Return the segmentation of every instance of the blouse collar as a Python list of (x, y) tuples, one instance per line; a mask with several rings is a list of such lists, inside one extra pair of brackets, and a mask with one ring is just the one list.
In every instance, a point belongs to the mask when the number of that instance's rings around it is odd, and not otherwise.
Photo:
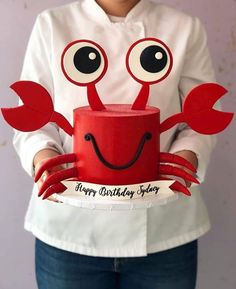
[[(82, 0), (82, 7), (84, 7), (84, 11), (91, 16), (94, 20), (94, 21), (107, 23), (111, 23), (111, 19), (109, 17), (105, 12), (97, 3), (95, 0)], [(147, 6), (151, 3), (147, 0), (140, 0), (129, 12), (124, 18), (124, 22), (129, 22), (136, 18), (140, 15), (144, 13), (144, 11), (146, 11), (148, 7)]]

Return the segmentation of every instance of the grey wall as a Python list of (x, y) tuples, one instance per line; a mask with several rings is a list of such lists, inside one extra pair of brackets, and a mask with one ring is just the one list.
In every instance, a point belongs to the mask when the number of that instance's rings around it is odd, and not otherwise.
[[(236, 184), (235, 172), (236, 120), (225, 132), (221, 134), (216, 148), (213, 153), (206, 181), (202, 186), (212, 222), (212, 230), (200, 240), (200, 247), (198, 289), (213, 289), (218, 288), (231, 289), (236, 288), (236, 228), (235, 224), (236, 214), (236, 195), (234, 191)], [(27, 288), (35, 289), (33, 255), (34, 238), (23, 230), (23, 221), (31, 191), (32, 181), (21, 168), (20, 164), (11, 144), (12, 130), (2, 121), (0, 115), (0, 162), (1, 166), (0, 185), (0, 289)], [(196, 1), (182, 0), (166, 0), (167, 3), (201, 18), (208, 32), (209, 44), (215, 65), (218, 81), (229, 89), (229, 94), (223, 101), (223, 110), (236, 111), (236, 0), (200, 0)], [(13, 106), (17, 104), (17, 98), (10, 90), (8, 86), (19, 78), (24, 53), (30, 32), (36, 16), (39, 12), (46, 8), (71, 2), (67, 0), (0, 0), (0, 47), (1, 51), (0, 60), (0, 107)]]

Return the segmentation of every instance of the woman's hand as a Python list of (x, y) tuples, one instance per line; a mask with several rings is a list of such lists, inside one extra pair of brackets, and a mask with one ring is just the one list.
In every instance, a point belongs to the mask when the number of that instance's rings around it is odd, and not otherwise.
[[(50, 149), (43, 149), (36, 154), (33, 161), (35, 169), (35, 174), (44, 162), (51, 158), (59, 155), (59, 153), (54, 150)], [(37, 183), (39, 189), (40, 189), (43, 183), (49, 175), (53, 174), (53, 173), (63, 169), (63, 166), (59, 165), (61, 166), (56, 166), (45, 171)], [(50, 196), (47, 200), (58, 202), (53, 196)]]

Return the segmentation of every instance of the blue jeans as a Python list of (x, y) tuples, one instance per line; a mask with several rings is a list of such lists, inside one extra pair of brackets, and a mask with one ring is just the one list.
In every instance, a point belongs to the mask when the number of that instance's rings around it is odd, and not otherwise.
[(175, 248), (156, 253), (150, 254), (144, 257), (121, 257), (117, 258), (107, 257), (96, 257), (83, 255), (69, 252), (52, 247), (36, 239), (36, 257), (35, 261), (36, 265), (36, 276), (39, 289), (194, 289), (196, 283), (197, 261), (197, 240)]

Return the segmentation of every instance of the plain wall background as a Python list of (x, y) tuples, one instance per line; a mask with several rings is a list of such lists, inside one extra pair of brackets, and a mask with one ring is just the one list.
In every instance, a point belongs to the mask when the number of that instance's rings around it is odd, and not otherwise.
[[(236, 196), (235, 192), (236, 182), (235, 172), (236, 168), (236, 139), (235, 135), (236, 129), (236, 123), (235, 118), (230, 127), (218, 137), (218, 143), (213, 153), (206, 180), (202, 187), (212, 223), (212, 230), (200, 240), (198, 289), (236, 289), (236, 228), (235, 224), (236, 216)], [(0, 289), (23, 289), (27, 288), (36, 289), (34, 277), (34, 237), (23, 229), (23, 222), (31, 192), (32, 181), (22, 169), (11, 142), (13, 132), (0, 116), (0, 162), (1, 166), (0, 185)], [(229, 94), (222, 100), (223, 110), (228, 111), (236, 111), (236, 0), (165, 0), (164, 2), (198, 17), (202, 20), (208, 33), (209, 45), (215, 66), (218, 82), (228, 88)], [(18, 100), (16, 96), (9, 88), (10, 84), (18, 80), (28, 39), (37, 14), (47, 8), (72, 2), (68, 0), (0, 0), (0, 76), (0, 107), (16, 106)]]

